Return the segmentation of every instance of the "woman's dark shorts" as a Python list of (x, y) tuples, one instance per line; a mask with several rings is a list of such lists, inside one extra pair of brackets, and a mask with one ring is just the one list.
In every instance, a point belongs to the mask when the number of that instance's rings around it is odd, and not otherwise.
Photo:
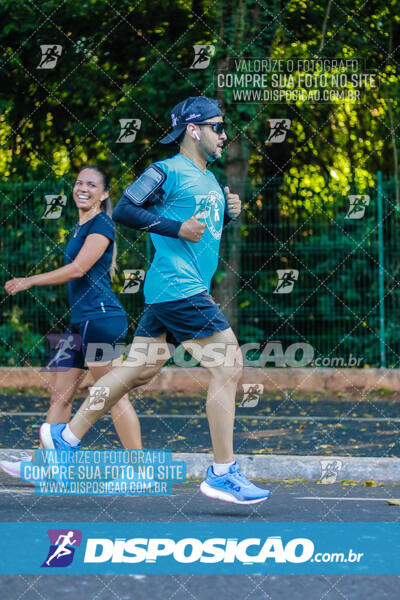
[(88, 320), (80, 323), (71, 323), (64, 334), (52, 334), (48, 336), (51, 348), (49, 360), (44, 370), (49, 371), (65, 371), (71, 368), (87, 369), (86, 363), (107, 362), (119, 357), (124, 344), (128, 328), (128, 322), (125, 315)]

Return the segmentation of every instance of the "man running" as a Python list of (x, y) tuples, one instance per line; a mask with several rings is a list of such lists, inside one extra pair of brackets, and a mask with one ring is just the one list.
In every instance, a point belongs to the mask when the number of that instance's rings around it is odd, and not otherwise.
[[(209, 497), (239, 504), (251, 504), (267, 500), (271, 492), (254, 485), (242, 474), (233, 456), (233, 433), (236, 389), (242, 370), (242, 356), (235, 336), (226, 319), (209, 293), (211, 279), (217, 267), (220, 242), (223, 226), (240, 214), (241, 204), (239, 197), (226, 187), (224, 193), (213, 174), (206, 168), (207, 164), (220, 158), (226, 137), (221, 109), (217, 101), (204, 97), (190, 97), (174, 107), (171, 114), (173, 131), (160, 141), (165, 144), (176, 141), (180, 144), (180, 152), (171, 158), (154, 163), (125, 191), (113, 214), (114, 220), (127, 226), (149, 232), (156, 252), (144, 283), (145, 311), (138, 325), (127, 361), (100, 379), (95, 385), (109, 387), (110, 393), (100, 410), (88, 410), (88, 398), (69, 424), (42, 425), (40, 435), (44, 448), (77, 448), (84, 434), (127, 391), (150, 381), (159, 371), (169, 357), (167, 342), (181, 343), (210, 373), (206, 409), (215, 459), (200, 487), (201, 492)], [(215, 360), (215, 348), (227, 350), (220, 360)]]

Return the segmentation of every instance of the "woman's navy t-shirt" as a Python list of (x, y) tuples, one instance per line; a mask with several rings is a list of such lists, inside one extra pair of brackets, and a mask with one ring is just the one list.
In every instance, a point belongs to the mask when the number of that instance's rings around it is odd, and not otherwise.
[(70, 238), (64, 254), (65, 264), (69, 264), (75, 259), (82, 247), (87, 236), (91, 234), (100, 234), (109, 238), (110, 242), (105, 252), (85, 275), (68, 283), (68, 295), (71, 314), (71, 323), (78, 323), (86, 320), (117, 316), (126, 314), (111, 287), (110, 267), (112, 260), (114, 241), (114, 227), (112, 219), (103, 211), (82, 225), (76, 224), (74, 235)]

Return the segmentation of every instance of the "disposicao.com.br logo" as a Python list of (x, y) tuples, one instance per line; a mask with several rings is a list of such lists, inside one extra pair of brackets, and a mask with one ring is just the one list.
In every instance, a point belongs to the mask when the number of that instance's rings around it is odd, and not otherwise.
[[(390, 562), (391, 550), (386, 541), (390, 534), (394, 543), (400, 542), (400, 525), (396, 530), (393, 523), (286, 523), (272, 524), (261, 522), (232, 522), (228, 538), (224, 522), (79, 522), (60, 524), (60, 529), (51, 529), (43, 523), (7, 524), (2, 528), (8, 532), (0, 540), (5, 548), (9, 540), (22, 539), (21, 544), (4, 557), (0, 572), (13, 574), (16, 562), (20, 573), (43, 573), (43, 567), (48, 574), (63, 572), (92, 574), (117, 573), (280, 573), (284, 574), (313, 573), (374, 573), (399, 572), (400, 558)], [(36, 551), (25, 556), (21, 548), (36, 547)]]
[(400, 574), (400, 554), (392, 551), (400, 545), (400, 522), (278, 522), (252, 521), (248, 520), (229, 522), (229, 533), (225, 521), (137, 521), (111, 522), (93, 521), (60, 523), (46, 522), (14, 522), (0, 523), (0, 574), (57, 574), (61, 572), (72, 574), (183, 573), (223, 574), (248, 573), (305, 574), (313, 573), (328, 574)]
[(293, 538), (284, 543), (281, 536), (270, 536), (266, 538), (246, 538), (241, 540), (229, 538), (209, 538), (204, 540), (192, 537), (188, 537), (177, 540), (169, 538), (117, 538), (113, 539), (105, 538), (91, 538), (87, 540), (84, 558), (84, 563), (161, 563), (167, 558), (172, 559), (177, 563), (185, 564), (202, 563), (208, 564), (223, 563), (241, 563), (245, 565), (261, 564), (268, 562), (296, 564), (310, 562), (336, 563), (341, 562), (360, 562), (364, 553), (358, 553), (350, 549), (345, 552), (324, 553), (320, 552), (315, 553), (315, 549), (313, 541), (307, 538)]

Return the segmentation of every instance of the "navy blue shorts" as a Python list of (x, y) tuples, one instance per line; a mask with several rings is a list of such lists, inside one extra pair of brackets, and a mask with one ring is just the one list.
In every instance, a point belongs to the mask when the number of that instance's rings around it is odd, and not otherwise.
[(85, 365), (86, 359), (89, 363), (109, 361), (121, 356), (121, 346), (124, 344), (128, 328), (128, 323), (126, 315), (121, 315), (89, 320), (78, 323), (70, 323), (65, 333), (48, 335), (51, 349), (50, 357), (44, 370), (49, 371), (65, 371), (71, 368), (88, 369)]
[(193, 296), (179, 300), (145, 305), (145, 310), (135, 332), (135, 336), (152, 337), (158, 337), (167, 332), (167, 342), (179, 344), (184, 341), (212, 336), (216, 332), (228, 329), (230, 325), (214, 300), (207, 292), (202, 292)]

